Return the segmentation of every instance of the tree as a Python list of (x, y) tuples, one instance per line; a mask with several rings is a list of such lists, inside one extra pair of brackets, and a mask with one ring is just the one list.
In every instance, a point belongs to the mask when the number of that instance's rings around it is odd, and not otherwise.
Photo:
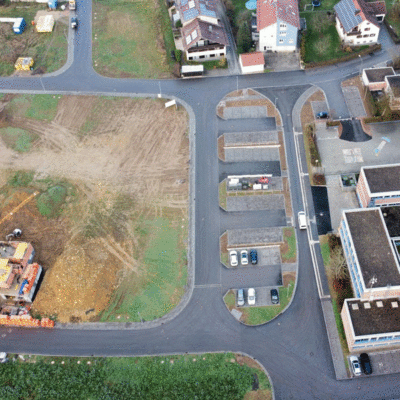
[(349, 275), (347, 264), (343, 251), (342, 246), (335, 246), (331, 251), (330, 259), (329, 264), (329, 270), (332, 275), (334, 279), (346, 279)]
[(251, 47), (252, 42), (251, 35), (251, 30), (248, 21), (244, 21), (239, 27), (238, 33), (237, 36), (237, 42), (238, 52), (241, 53), (245, 53), (249, 51)]

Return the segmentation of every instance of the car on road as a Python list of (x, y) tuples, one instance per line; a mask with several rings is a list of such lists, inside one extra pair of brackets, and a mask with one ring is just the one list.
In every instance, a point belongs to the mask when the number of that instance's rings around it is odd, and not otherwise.
[(271, 292), (271, 298), (272, 304), (278, 304), (279, 302), (279, 294), (277, 289), (271, 289), (270, 294)]
[(357, 356), (350, 356), (350, 358), (349, 358), (353, 374), (356, 376), (360, 376), (362, 372), (361, 369), (358, 358)]
[(372, 373), (372, 367), (370, 359), (367, 353), (362, 353), (359, 358), (361, 366), (362, 369), (365, 374), (368, 375)]
[(233, 250), (231, 251), (230, 252), (230, 262), (231, 266), (235, 267), (236, 266), (238, 265), (238, 258), (237, 251)]
[(253, 249), (251, 249), (249, 255), (250, 253), (251, 264), (253, 264), (253, 265), (257, 264), (258, 260), (257, 250)]
[(76, 17), (72, 17), (71, 20), (71, 28), (75, 29), (76, 27), (77, 29), (78, 23), (77, 19)]
[(237, 305), (239, 306), (243, 306), (245, 304), (244, 297), (244, 290), (242, 289), (238, 289), (237, 294)]
[(328, 112), (320, 112), (316, 114), (316, 118), (319, 119), (325, 119), (329, 118), (329, 116)]
[(255, 305), (256, 298), (255, 293), (255, 289), (253, 288), (249, 288), (248, 291), (248, 305)]
[(300, 211), (298, 214), (298, 219), (299, 229), (303, 229), (302, 230), (307, 228), (307, 224), (306, 215), (304, 211)]
[(248, 251), (246, 250), (242, 250), (240, 254), (241, 254), (241, 264), (244, 265), (248, 265)]

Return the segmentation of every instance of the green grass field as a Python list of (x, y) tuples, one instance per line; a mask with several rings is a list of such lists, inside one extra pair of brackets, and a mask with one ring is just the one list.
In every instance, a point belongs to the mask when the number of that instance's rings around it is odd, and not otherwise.
[[(142, 267), (143, 275), (139, 276), (133, 275), (127, 278), (116, 291), (108, 308), (101, 315), (101, 321), (121, 321), (117, 316), (122, 316), (125, 321), (128, 316), (130, 321), (153, 320), (170, 312), (178, 303), (184, 291), (187, 275), (187, 263), (184, 239), (187, 235), (187, 228), (166, 219), (159, 219), (143, 221), (140, 225), (140, 234), (145, 238), (146, 248)], [(134, 286), (138, 290), (133, 290)]]
[(57, 107), (60, 96), (50, 95), (18, 95), (9, 102), (6, 107), (6, 112), (10, 113), (13, 117), (28, 118), (47, 121), (49, 122), (53, 120), (57, 112)]
[(152, 2), (128, 2), (124, 0), (96, 0), (94, 4), (93, 23), (93, 57), (94, 67), (98, 73), (106, 76), (117, 77), (165, 78), (171, 76), (170, 72), (172, 65), (169, 55), (171, 50), (175, 49), (172, 33), (165, 4), (162, 0), (158, 3)]
[(112, 400), (129, 399), (197, 399), (242, 400), (252, 388), (254, 373), (258, 376), (260, 388), (259, 394), (264, 394), (263, 399), (271, 399), (271, 385), (266, 375), (257, 368), (238, 364), (233, 353), (217, 353), (193, 355), (154, 357), (120, 358), (81, 358), (26, 356), (26, 361), (17, 360), (2, 365), (0, 372), (0, 398), (4, 400), (21, 399), (40, 399), (44, 400), (65, 399), (83, 400), (92, 399), (108, 399)]
[(6, 5), (0, 7), (0, 17), (20, 17), (24, 18), (27, 24), (23, 33), (18, 35), (14, 34), (11, 23), (1, 23), (0, 32), (0, 71), (1, 76), (11, 75), (14, 71), (14, 64), (18, 57), (33, 57), (35, 69), (40, 67), (43, 72), (52, 72), (58, 69), (65, 64), (67, 57), (67, 52), (68, 18), (63, 18), (55, 23), (53, 32), (49, 33), (38, 33), (31, 23), (35, 16), (38, 10), (43, 10), (47, 9), (46, 4), (27, 3), (22, 6), (15, 3), (6, 2)]
[(10, 127), (6, 127), (4, 128), (0, 128), (0, 135), (3, 141), (7, 146), (16, 151), (21, 153), (29, 151), (33, 143), (37, 139), (37, 135), (31, 133), (20, 128)]
[[(301, 17), (305, 18), (307, 23), (307, 30), (305, 34), (306, 45), (306, 49), (303, 61), (306, 63), (326, 61), (343, 57), (349, 54), (341, 48), (341, 42), (335, 26), (334, 20), (325, 13), (320, 12), (316, 13), (307, 12), (305, 13), (300, 13)], [(357, 52), (369, 47), (367, 46), (361, 46), (350, 50), (353, 52)]]
[[(387, 14), (385, 17), (386, 20), (396, 33), (399, 38), (400, 38), (400, 12), (395, 10), (396, 8), (397, 7), (393, 7), (393, 0), (386, 0), (385, 2), (386, 4)], [(397, 10), (399, 10), (399, 8), (398, 7)]]
[(283, 253), (282, 251), (281, 256), (281, 257), (284, 262), (295, 262), (296, 258), (296, 237), (294, 228), (284, 228), (283, 231), (283, 235), (284, 241), (287, 246), (287, 251)]

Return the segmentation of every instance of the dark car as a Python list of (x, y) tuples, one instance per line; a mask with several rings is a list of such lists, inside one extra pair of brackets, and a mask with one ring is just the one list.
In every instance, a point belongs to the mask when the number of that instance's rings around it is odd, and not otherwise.
[(77, 29), (78, 23), (77, 19), (76, 17), (72, 17), (71, 20), (71, 28), (75, 29), (76, 27)]
[(279, 302), (279, 294), (277, 289), (271, 289), (271, 298), (272, 304), (278, 304)]
[(362, 353), (359, 358), (361, 366), (362, 369), (365, 374), (368, 375), (372, 373), (372, 366), (370, 360), (370, 359), (367, 353)]
[(314, 7), (319, 7), (321, 4), (322, 3), (318, 0), (313, 0), (312, 3)]
[(316, 118), (319, 119), (327, 119), (329, 116), (327, 112), (320, 112), (316, 114)]
[(251, 263), (253, 264), (257, 264), (258, 260), (257, 250), (253, 249), (251, 249), (249, 255), (250, 255)]

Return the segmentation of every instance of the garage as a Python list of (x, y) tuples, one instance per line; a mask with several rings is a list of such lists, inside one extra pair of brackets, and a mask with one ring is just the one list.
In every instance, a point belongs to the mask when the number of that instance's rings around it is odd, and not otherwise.
[(264, 56), (262, 52), (252, 52), (254, 53), (249, 53), (241, 54), (239, 58), (239, 62), (241, 67), (242, 73), (243, 74), (256, 73), (260, 73), (264, 72), (264, 66), (265, 62), (264, 60)]

